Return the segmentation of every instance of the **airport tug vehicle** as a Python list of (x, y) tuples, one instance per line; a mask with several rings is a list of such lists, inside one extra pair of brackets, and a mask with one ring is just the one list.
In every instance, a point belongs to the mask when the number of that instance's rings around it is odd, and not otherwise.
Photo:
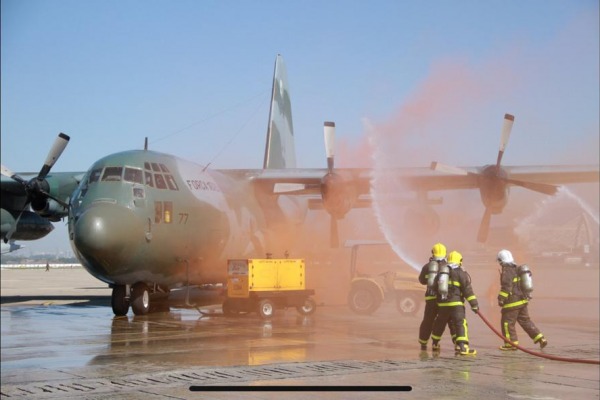
[(262, 319), (269, 319), (274, 315), (275, 309), (283, 309), (294, 306), (300, 315), (310, 315), (316, 311), (316, 303), (310, 296), (314, 295), (314, 290), (305, 288), (306, 278), (305, 260), (301, 259), (276, 259), (268, 258), (266, 259), (228, 259), (227, 296), (222, 306), (224, 314), (230, 316), (246, 312), (257, 312)]
[(383, 241), (359, 240), (347, 240), (344, 246), (351, 249), (350, 268), (351, 281), (348, 296), (348, 307), (357, 314), (366, 315), (371, 315), (380, 307), (383, 302), (395, 302), (397, 311), (403, 315), (416, 315), (422, 302), (424, 289), (415, 277), (414, 272), (394, 271), (387, 270), (374, 276), (369, 274), (359, 273), (357, 269), (359, 248), (378, 246), (390, 247), (388, 243)]

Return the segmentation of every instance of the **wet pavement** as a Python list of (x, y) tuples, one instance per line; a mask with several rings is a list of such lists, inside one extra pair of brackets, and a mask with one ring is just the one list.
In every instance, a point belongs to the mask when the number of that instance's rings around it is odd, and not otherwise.
[[(449, 338), (445, 334), (440, 355), (419, 351), (416, 339), (422, 311), (415, 316), (401, 316), (392, 304), (385, 304), (373, 316), (358, 316), (341, 304), (321, 304), (313, 316), (301, 316), (293, 309), (278, 312), (271, 321), (263, 321), (255, 314), (224, 318), (219, 307), (207, 307), (200, 310), (172, 308), (170, 312), (115, 318), (110, 307), (110, 290), (79, 268), (69, 270), (2, 270), (1, 345), (1, 398), (14, 399), (44, 398), (209, 399), (333, 398), (348, 399), (456, 399), (553, 399), (600, 398), (600, 367), (596, 365), (549, 360), (521, 352), (504, 353), (497, 349), (501, 342), (477, 316), (468, 310), (469, 336), (478, 353), (476, 357), (456, 357)], [(566, 358), (599, 360), (600, 347), (598, 265), (592, 268), (572, 267), (569, 274), (559, 267), (536, 272), (536, 295), (530, 306), (530, 315), (551, 342), (543, 353)], [(471, 275), (486, 318), (498, 325), (499, 311), (489, 300), (487, 285), (493, 285), (498, 273), (473, 268)], [(283, 385), (305, 388), (314, 385), (314, 392), (272, 391)], [(536, 347), (517, 327), (523, 347), (536, 351)], [(562, 297), (553, 296), (559, 286), (563, 286)], [(554, 285), (540, 285), (545, 280)]]

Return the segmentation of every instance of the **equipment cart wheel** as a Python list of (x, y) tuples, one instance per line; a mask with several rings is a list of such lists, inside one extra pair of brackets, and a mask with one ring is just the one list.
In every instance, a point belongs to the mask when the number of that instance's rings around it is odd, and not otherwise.
[(398, 311), (403, 314), (408, 315), (415, 315), (419, 309), (419, 302), (416, 297), (412, 294), (404, 294), (397, 292), (396, 295), (396, 306)]
[(266, 319), (267, 319), (271, 318), (274, 314), (275, 309), (274, 306), (273, 302), (269, 299), (262, 299), (258, 304), (258, 309), (257, 311), (261, 318)]
[(382, 301), (382, 297), (374, 283), (368, 282), (359, 282), (352, 285), (348, 298), (349, 307), (358, 314), (365, 315), (370, 315), (380, 307)]
[(309, 315), (313, 314), (316, 310), (316, 306), (317, 307), (316, 303), (313, 299), (309, 298), (307, 298), (302, 306), (297, 306), (296, 308), (298, 313), (302, 315)]

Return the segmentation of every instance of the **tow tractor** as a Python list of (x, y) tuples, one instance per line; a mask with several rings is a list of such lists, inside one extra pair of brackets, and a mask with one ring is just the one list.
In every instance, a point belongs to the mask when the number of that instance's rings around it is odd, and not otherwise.
[(389, 246), (388, 242), (381, 241), (350, 240), (345, 242), (344, 246), (351, 249), (350, 269), (351, 283), (348, 299), (349, 308), (358, 314), (369, 315), (375, 312), (383, 302), (394, 302), (398, 311), (405, 315), (415, 315), (419, 310), (424, 290), (413, 273), (387, 270), (374, 276), (369, 274), (365, 274), (357, 271), (357, 264), (359, 249), (368, 246)]
[(316, 303), (310, 296), (314, 295), (314, 290), (305, 288), (306, 269), (304, 259), (277, 259), (267, 258), (265, 259), (228, 259), (227, 296), (222, 305), (224, 315), (230, 316), (242, 313), (257, 312), (261, 318), (266, 319), (273, 317), (276, 309), (283, 309), (294, 306), (300, 315), (310, 315), (316, 311)]

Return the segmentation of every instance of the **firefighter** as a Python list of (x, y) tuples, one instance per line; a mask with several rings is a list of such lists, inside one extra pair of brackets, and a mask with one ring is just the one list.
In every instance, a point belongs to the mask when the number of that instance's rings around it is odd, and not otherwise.
[[(547, 340), (531, 320), (528, 311), (528, 303), (530, 298), (526, 290), (521, 283), (522, 278), (519, 274), (519, 268), (515, 263), (512, 253), (508, 250), (503, 249), (498, 252), (497, 260), (502, 268), (500, 276), (500, 281), (501, 287), (498, 296), (498, 305), (502, 307), (501, 314), (501, 329), (503, 336), (512, 342), (518, 345), (518, 338), (515, 326), (517, 322), (529, 336), (533, 340), (534, 344), (539, 344), (542, 350), (548, 343)], [(515, 346), (505, 342), (499, 349), (505, 351), (518, 350)]]
[[(423, 318), (419, 330), (419, 341), (422, 351), (427, 350), (427, 344), (432, 332), (434, 321), (438, 313), (437, 298), (434, 286), (434, 281), (439, 269), (439, 267), (446, 264), (446, 247), (441, 243), (436, 243), (431, 250), (432, 254), (428, 262), (423, 266), (419, 276), (419, 282), (423, 285), (427, 285), (425, 293), (425, 308)], [(454, 330), (452, 325), (449, 321), (448, 325), (452, 336), (453, 343), (455, 338), (453, 333)], [(432, 348), (432, 350), (439, 350), (439, 344), (436, 348)]]
[(467, 321), (465, 317), (465, 311), (464, 300), (466, 299), (469, 303), (473, 312), (477, 313), (479, 309), (477, 299), (472, 288), (470, 275), (462, 268), (462, 256), (458, 251), (453, 251), (448, 254), (447, 263), (447, 268), (441, 270), (436, 279), (438, 312), (437, 318), (435, 319), (432, 334), (433, 344), (434, 348), (439, 345), (440, 339), (446, 325), (450, 319), (454, 327), (455, 339), (455, 353), (462, 355), (475, 355), (477, 350), (469, 348), (468, 327)]

